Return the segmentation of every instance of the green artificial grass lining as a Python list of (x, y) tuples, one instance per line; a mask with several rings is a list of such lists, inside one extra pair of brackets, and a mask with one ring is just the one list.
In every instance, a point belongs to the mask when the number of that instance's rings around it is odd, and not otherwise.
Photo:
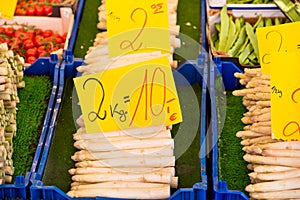
[(241, 139), (235, 136), (237, 132), (243, 130), (244, 124), (240, 121), (246, 111), (245, 107), (242, 103), (242, 97), (233, 96), (231, 92), (228, 92), (226, 96), (226, 104), (227, 102), (226, 110), (226, 114), (225, 123), (223, 128), (218, 142), (219, 152), (219, 177), (222, 181), (226, 181), (227, 185), (230, 190), (239, 190), (245, 192), (245, 187), (250, 184), (250, 180), (248, 176), (249, 171), (247, 168), (247, 162), (243, 158), (244, 152), (240, 143)]
[(18, 110), (17, 111), (16, 121), (17, 125), (17, 133), (13, 140), (13, 159), (15, 170), (14, 176), (21, 175), (25, 175), (30, 169), (41, 132), (50, 94), (52, 84), (49, 76), (24, 76), (25, 85), (26, 83), (25, 88), (18, 89), (18, 94), (20, 101), (17, 105)]

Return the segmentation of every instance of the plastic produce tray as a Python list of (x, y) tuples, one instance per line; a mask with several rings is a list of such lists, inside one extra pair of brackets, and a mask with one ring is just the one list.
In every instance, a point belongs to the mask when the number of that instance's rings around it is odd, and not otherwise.
[[(67, 50), (73, 50), (75, 45), (76, 40), (79, 26), (84, 6), (85, 0), (76, 0), (76, 12), (73, 13), (72, 9), (67, 6), (65, 7), (61, 7), (57, 8), (57, 12), (60, 11), (60, 16), (53, 17), (41, 16), (16, 16), (11, 20), (0, 19), (0, 25), (7, 23), (12, 23), (16, 22), (21, 24), (24, 23), (29, 25), (33, 25), (44, 30), (49, 29), (59, 33), (59, 34), (63, 34), (64, 32), (68, 33), (64, 49)], [(31, 65), (42, 65), (45, 59), (44, 57), (40, 57)]]
[(265, 4), (249, 4), (251, 3), (245, 4), (227, 4), (227, 0), (207, 0), (207, 9), (210, 10), (219, 10), (225, 5), (227, 6), (228, 10), (231, 10), (235, 16), (239, 16), (244, 15), (245, 17), (250, 16), (254, 14), (261, 14), (266, 17), (283, 17), (284, 15), (281, 11), (277, 6), (277, 5), (273, 3)]
[[(177, 85), (195, 84), (195, 83), (199, 84), (202, 89), (201, 104), (201, 114), (199, 123), (200, 129), (200, 133), (201, 156), (199, 160), (201, 181), (194, 184), (192, 188), (180, 188), (172, 194), (172, 196), (168, 199), (177, 200), (182, 199), (186, 200), (191, 199), (189, 200), (199, 199), (206, 200), (207, 183), (206, 170), (206, 153), (205, 144), (206, 130), (206, 84), (208, 73), (202, 66), (204, 63), (202, 58), (197, 61), (187, 61), (177, 69), (174, 72), (175, 81)], [(49, 130), (39, 164), (38, 165), (38, 170), (31, 177), (32, 184), (30, 188), (30, 196), (32, 200), (39, 199), (60, 199), (64, 200), (71, 199), (89, 199), (87, 198), (71, 198), (61, 189), (54, 185), (45, 185), (43, 182), (43, 178), (51, 145), (55, 137), (55, 125), (57, 125), (60, 113), (60, 108), (64, 102), (60, 100), (63, 99), (63, 95), (65, 88), (65, 82), (67, 78), (75, 77), (76, 73), (76, 67), (82, 65), (83, 61), (82, 59), (73, 59), (71, 53), (67, 52), (68, 56), (65, 56), (65, 62), (62, 63), (60, 70), (60, 74), (59, 87), (57, 97)], [(113, 199), (111, 198), (97, 197), (96, 199)], [(184, 77), (184, 81), (183, 79), (179, 77)]]
[[(212, 165), (212, 187), (213, 198), (216, 200), (224, 200), (222, 199), (231, 200), (249, 200), (246, 194), (240, 191), (236, 190), (231, 190), (227, 187), (227, 183), (219, 178), (219, 158), (218, 151), (219, 153), (218, 139), (219, 141), (218, 135), (219, 137), (218, 117), (219, 115), (217, 109), (217, 93), (215, 88), (216, 80), (217, 79), (223, 78), (226, 91), (231, 90), (237, 89), (240, 85), (235, 84), (238, 80), (237, 81), (234, 77), (232, 78), (234, 71), (242, 72), (232, 63), (228, 62), (223, 62), (215, 67), (213, 63), (210, 68), (209, 79), (209, 87), (211, 103), (211, 123), (212, 121), (211, 130), (211, 140), (213, 145), (212, 152), (212, 157), (211, 161)], [(217, 70), (222, 65), (222, 71)]]
[[(58, 80), (59, 58), (55, 55), (50, 56), (52, 57), (46, 58), (42, 58), (40, 64), (36, 63), (25, 70), (24, 71), (24, 75), (45, 75), (50, 76), (52, 83), (52, 88), (44, 118), (44, 119), (39, 140), (39, 144), (42, 144), (43, 143), (48, 131), (49, 125), (50, 120), (52, 115), (52, 108), (54, 105), (54, 101), (56, 97), (57, 86)], [(6, 184), (0, 185), (0, 199), (27, 199), (29, 196), (28, 189), (30, 182), (30, 177), (33, 172), (35, 172), (37, 165), (39, 159), (42, 152), (43, 146), (41, 145), (37, 145), (36, 149), (32, 164), (29, 172), (27, 172), (25, 176), (22, 175), (16, 176), (15, 182), (11, 184)]]

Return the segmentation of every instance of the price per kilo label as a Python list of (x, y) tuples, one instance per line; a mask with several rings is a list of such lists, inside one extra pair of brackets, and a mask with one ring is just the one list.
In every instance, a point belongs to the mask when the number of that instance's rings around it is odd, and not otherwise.
[(118, 68), (107, 70), (103, 72), (76, 78), (74, 80), (80, 103), (85, 123), (86, 129), (88, 133), (108, 131), (118, 130), (156, 125), (169, 125), (178, 123), (182, 121), (180, 106), (174, 82), (171, 68), (167, 57), (159, 58)]
[(125, 3), (121, 0), (112, 0), (107, 2), (107, 15), (106, 13), (107, 22), (109, 53), (111, 57), (117, 56), (129, 53), (134, 53), (147, 52), (155, 50), (161, 50), (165, 52), (170, 52), (170, 35), (168, 19), (168, 13), (167, 2), (166, 0), (142, 1), (136, 1), (130, 0)]

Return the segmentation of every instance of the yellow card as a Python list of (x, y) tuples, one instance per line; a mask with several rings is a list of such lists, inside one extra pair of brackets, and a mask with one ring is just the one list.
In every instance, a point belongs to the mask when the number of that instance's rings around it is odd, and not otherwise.
[(271, 61), (270, 60), (271, 55), (275, 52), (288, 52), (298, 50), (300, 50), (300, 39), (299, 35), (300, 29), (300, 22), (292, 22), (294, 23), (289, 23), (273, 26), (258, 28), (256, 31), (258, 43), (260, 64), (262, 69), (262, 74), (269, 74), (270, 72)]
[(170, 35), (168, 19), (168, 15), (167, 0), (153, 0), (149, 1), (145, 0), (140, 1), (132, 0), (125, 1), (123, 0), (110, 0), (106, 2), (106, 13), (108, 37), (108, 46), (109, 56), (113, 57), (130, 53), (137, 53), (158, 50), (166, 52), (170, 52)]
[(101, 132), (143, 127), (155, 125), (169, 125), (179, 123), (182, 119), (179, 101), (168, 57), (162, 57), (118, 68), (108, 70), (98, 73), (74, 78), (74, 82), (79, 99), (87, 133)]
[(272, 63), (270, 72), (271, 80), (270, 88), (271, 90), (271, 114), (272, 134), (276, 139), (291, 140), (299, 140), (300, 138), (300, 80), (299, 76), (300, 72), (300, 52), (294, 52), (290, 52), (272, 53), (271, 60)]
[(17, 0), (0, 0), (0, 18), (3, 18), (11, 20), (13, 18), (17, 3)]

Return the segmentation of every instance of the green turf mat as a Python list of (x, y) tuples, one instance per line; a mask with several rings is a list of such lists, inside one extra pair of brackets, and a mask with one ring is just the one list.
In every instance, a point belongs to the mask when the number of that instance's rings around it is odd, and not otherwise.
[(25, 88), (18, 89), (18, 94), (20, 101), (17, 105), (18, 110), (17, 111), (16, 121), (17, 125), (17, 133), (13, 140), (13, 159), (15, 170), (15, 176), (20, 175), (25, 175), (29, 171), (32, 164), (33, 159), (34, 155), (41, 131), (45, 114), (47, 109), (48, 102), (50, 95), (52, 83), (49, 76), (25, 76), (24, 79), (26, 84)]
[(100, 32), (97, 28), (98, 18), (98, 7), (101, 5), (100, 0), (85, 0), (84, 9), (83, 11), (81, 20), (79, 24), (79, 28), (75, 45), (74, 52), (74, 56), (78, 58), (83, 58), (86, 54), (87, 51), (90, 46), (93, 46), (93, 43), (97, 33)]
[(250, 182), (248, 175), (247, 162), (243, 160), (244, 151), (242, 151), (242, 145), (240, 145), (241, 138), (236, 137), (236, 132), (243, 130), (244, 124), (240, 121), (246, 111), (245, 107), (242, 103), (242, 97), (233, 96), (230, 91), (226, 96), (226, 104), (227, 102), (226, 111), (226, 117), (224, 126), (218, 143), (219, 149), (219, 177), (222, 181), (226, 181), (229, 189), (234, 190), (239, 190), (244, 192), (246, 187)]
[(43, 179), (44, 185), (54, 185), (58, 187), (65, 192), (69, 191), (71, 181), (71, 177), (68, 172), (69, 169), (74, 167), (74, 163), (71, 159), (71, 157), (76, 150), (73, 146), (74, 141), (72, 135), (76, 130), (73, 118), (72, 107), (72, 101), (73, 81), (70, 77), (66, 82), (64, 90), (61, 106), (57, 120), (57, 125), (56, 125), (48, 157), (44, 173)]
[[(178, 188), (190, 188), (196, 183), (201, 181), (200, 170), (199, 149), (200, 151), (200, 121), (201, 89), (197, 83), (193, 87), (185, 86), (177, 86), (177, 90), (180, 101), (181, 108), (183, 120), (182, 123), (174, 125), (172, 131), (173, 138), (175, 138), (175, 149), (176, 165), (176, 176), (178, 176), (179, 180)], [(182, 155), (180, 152), (183, 146), (190, 142), (191, 142), (186, 150)], [(184, 134), (182, 138), (176, 138), (177, 134)]]
[(179, 61), (180, 64), (185, 60), (195, 60), (197, 57), (200, 49), (200, 38), (201, 28), (200, 24), (201, 24), (200, 0), (178, 0), (177, 17), (177, 24), (180, 25), (180, 33), (179, 37), (181, 40), (181, 48), (175, 50), (174, 59)]

